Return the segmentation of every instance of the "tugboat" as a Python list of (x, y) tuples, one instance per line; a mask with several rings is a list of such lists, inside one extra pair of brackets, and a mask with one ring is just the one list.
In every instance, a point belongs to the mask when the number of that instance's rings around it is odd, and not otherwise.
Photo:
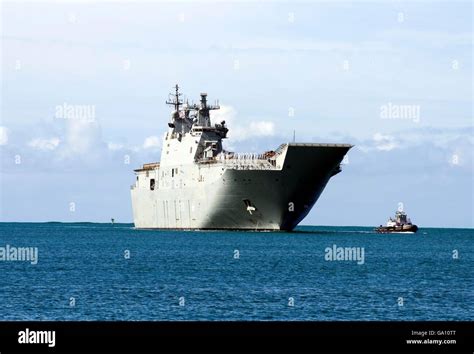
[(402, 210), (398, 210), (395, 215), (395, 218), (393, 219), (390, 217), (385, 227), (381, 225), (374, 230), (378, 233), (416, 233), (418, 229), (417, 225), (412, 224), (410, 218), (408, 218), (406, 213)]

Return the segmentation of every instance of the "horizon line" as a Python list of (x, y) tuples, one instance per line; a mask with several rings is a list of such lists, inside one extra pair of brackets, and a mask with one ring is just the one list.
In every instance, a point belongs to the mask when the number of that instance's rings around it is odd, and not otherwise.
[[(21, 224), (21, 223), (28, 224), (83, 224), (85, 223), (90, 224), (118, 225), (134, 225), (134, 222), (110, 222), (82, 221), (0, 221), (0, 224), (6, 224), (10, 223)], [(308, 227), (355, 227), (374, 228), (378, 226), (374, 225), (314, 225), (302, 224), (295, 227), (295, 228), (303, 226)], [(467, 229), (474, 230), (474, 227), (465, 226), (459, 227), (435, 226), (423, 226), (419, 229), (430, 229), (434, 228), (441, 229)], [(186, 230), (188, 229), (171, 228), (167, 229), (161, 228), (152, 229), (151, 230)], [(225, 229), (217, 229), (213, 230), (203, 229), (201, 230), (208, 231), (230, 231)], [(250, 230), (242, 230), (245, 231), (252, 231)], [(240, 231), (238, 230), (231, 230), (234, 231)], [(280, 231), (279, 229), (274, 231)]]

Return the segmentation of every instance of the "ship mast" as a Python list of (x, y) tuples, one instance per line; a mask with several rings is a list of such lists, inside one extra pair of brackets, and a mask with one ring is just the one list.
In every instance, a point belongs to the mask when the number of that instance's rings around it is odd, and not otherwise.
[[(171, 121), (168, 125), (174, 132), (183, 133), (183, 134), (192, 129), (193, 126), (197, 126), (205, 128), (211, 128), (210, 111), (220, 109), (219, 101), (217, 99), (214, 104), (209, 104), (207, 100), (207, 93), (200, 93), (200, 100), (199, 104), (190, 103), (181, 98), (182, 94), (180, 93), (178, 84), (175, 84), (175, 93), (170, 93), (166, 104), (174, 106), (174, 110), (171, 116)], [(225, 121), (220, 124), (222, 130), (221, 134), (224, 138), (228, 129), (224, 127)], [(194, 112), (191, 116), (190, 112)]]
[(174, 97), (171, 95), (174, 95), (170, 93), (170, 97), (169, 98), (166, 102), (166, 104), (172, 105), (175, 107), (175, 111), (178, 112), (179, 110), (179, 106), (183, 104), (183, 101), (180, 99), (181, 93), (179, 93), (179, 87), (177, 83), (175, 86), (175, 92)]
[(214, 105), (209, 105), (207, 102), (207, 93), (201, 93), (200, 95), (201, 97), (200, 106), (198, 109), (198, 124), (201, 126), (206, 127), (210, 127), (211, 125), (209, 112), (212, 110), (216, 110), (221, 108), (220, 107), (217, 100)]

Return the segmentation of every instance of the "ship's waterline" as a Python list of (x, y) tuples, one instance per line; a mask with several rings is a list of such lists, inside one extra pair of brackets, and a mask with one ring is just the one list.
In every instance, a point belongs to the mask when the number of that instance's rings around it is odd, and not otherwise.
[(224, 150), (222, 143), (228, 132), (224, 121), (211, 127), (209, 111), (220, 107), (207, 105), (206, 94), (201, 94), (201, 105), (182, 104), (177, 87), (175, 97), (168, 102), (175, 107), (168, 131), (164, 138), (161, 162), (145, 164), (142, 168), (136, 170), (136, 181), (131, 190), (135, 228), (183, 229), (287, 230), (292, 230), (308, 213), (316, 202), (330, 178), (340, 172), (340, 163), (352, 145), (342, 144), (284, 143), (274, 151), (268, 151), (262, 154), (238, 154)]

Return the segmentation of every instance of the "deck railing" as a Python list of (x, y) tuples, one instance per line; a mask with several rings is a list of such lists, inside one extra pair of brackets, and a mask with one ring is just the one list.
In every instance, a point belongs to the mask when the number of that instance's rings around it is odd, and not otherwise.
[(224, 153), (212, 158), (208, 158), (200, 161), (202, 163), (210, 163), (208, 164), (218, 163), (234, 169), (276, 169), (276, 160), (272, 157), (267, 154), (245, 153), (234, 153), (226, 154)]

